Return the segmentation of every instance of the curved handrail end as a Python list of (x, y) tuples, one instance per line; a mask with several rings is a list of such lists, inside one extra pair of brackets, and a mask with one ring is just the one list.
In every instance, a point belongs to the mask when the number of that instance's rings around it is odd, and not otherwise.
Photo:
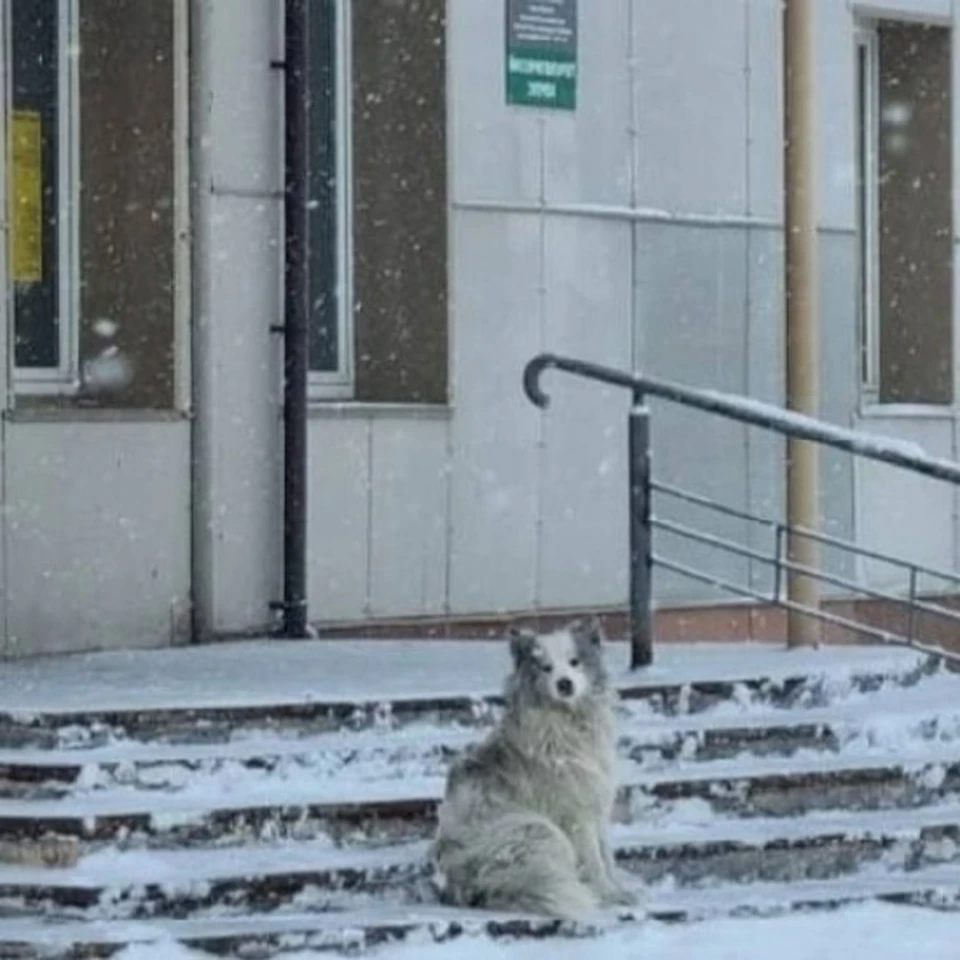
[(544, 353), (538, 355), (529, 361), (524, 369), (523, 380), (524, 390), (528, 398), (533, 404), (541, 409), (545, 409), (549, 406), (550, 398), (542, 389), (540, 385), (540, 379), (543, 372), (557, 366), (557, 358), (551, 354)]

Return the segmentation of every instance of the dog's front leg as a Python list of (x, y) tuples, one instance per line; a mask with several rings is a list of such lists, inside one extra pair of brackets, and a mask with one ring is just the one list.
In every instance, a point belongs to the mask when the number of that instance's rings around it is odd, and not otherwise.
[(626, 887), (620, 878), (620, 872), (617, 867), (612, 851), (606, 836), (605, 824), (600, 824), (596, 833), (597, 841), (603, 865), (606, 887), (609, 892), (608, 899), (610, 903), (625, 906), (635, 906), (639, 901), (639, 897), (635, 892)]
[(583, 825), (573, 833), (572, 839), (577, 852), (584, 880), (594, 891), (603, 904), (611, 905), (632, 906), (637, 903), (636, 895), (620, 883), (616, 876), (612, 855), (606, 842), (603, 827)]

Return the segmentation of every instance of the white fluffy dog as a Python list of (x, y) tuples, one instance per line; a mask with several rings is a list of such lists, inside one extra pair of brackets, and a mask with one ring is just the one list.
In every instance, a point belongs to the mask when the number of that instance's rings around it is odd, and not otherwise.
[(637, 898), (618, 881), (606, 836), (616, 792), (614, 716), (615, 694), (609, 688), (604, 667), (600, 624), (594, 620), (538, 637), (529, 632), (509, 631), (514, 669), (507, 682), (504, 719), (488, 739), (458, 760), (450, 770), (433, 852), (439, 888), (444, 899), (458, 905), (530, 912), (567, 920), (586, 921), (598, 905), (633, 905)]

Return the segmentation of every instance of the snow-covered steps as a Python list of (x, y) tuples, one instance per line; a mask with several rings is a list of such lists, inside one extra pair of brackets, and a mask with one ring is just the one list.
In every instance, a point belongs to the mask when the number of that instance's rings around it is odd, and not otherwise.
[[(237, 791), (245, 779), (255, 786), (268, 776), (281, 780), (313, 780), (321, 787), (332, 777), (362, 781), (443, 775), (452, 757), (482, 737), (492, 718), (476, 725), (414, 721), (398, 727), (383, 723), (368, 729), (318, 732), (241, 729), (225, 741), (169, 742), (113, 739), (96, 746), (0, 748), (0, 798), (50, 800), (111, 788), (171, 791), (229, 780)], [(653, 710), (645, 700), (626, 701), (620, 709), (620, 751), (628, 766), (766, 756), (790, 757), (800, 752), (833, 754), (855, 748), (872, 749), (904, 742), (940, 744), (960, 742), (960, 707), (955, 676), (942, 672), (922, 678), (906, 687), (893, 683), (870, 695), (848, 685), (835, 689), (827, 706), (796, 705), (793, 709), (772, 706), (740, 688), (739, 695), (700, 712), (666, 716)]]
[[(95, 748), (125, 741), (173, 743), (225, 743), (264, 733), (307, 735), (343, 730), (394, 729), (410, 724), (481, 726), (489, 724), (507, 666), (504, 643), (344, 642), (283, 646), (283, 657), (272, 656), (277, 646), (268, 644), (72, 657), (76, 675), (61, 676), (48, 661), (14, 662), (0, 679), (0, 748)], [(636, 674), (625, 670), (626, 648), (613, 644), (610, 653), (617, 685), (626, 702), (641, 701), (649, 715), (691, 715), (730, 701), (782, 707), (830, 702), (837, 691), (868, 690), (911, 685), (939, 668), (935, 660), (907, 651), (861, 647), (790, 652), (770, 645), (717, 645), (664, 647), (655, 666)], [(378, 676), (356, 680), (375, 663)]]
[[(363, 780), (345, 771), (312, 770), (298, 767), (281, 770), (226, 769), (222, 776), (184, 781), (175, 788), (149, 790), (131, 786), (113, 786), (51, 799), (0, 799), (0, 837), (18, 836), (22, 831), (51, 831), (104, 842), (124, 839), (132, 831), (151, 837), (155, 844), (212, 842), (245, 832), (299, 828), (304, 833), (341, 835), (352, 830), (387, 831), (391, 839), (407, 839), (427, 833), (444, 787), (443, 770), (421, 771), (400, 767)], [(811, 810), (831, 809), (910, 808), (949, 797), (960, 790), (960, 744), (921, 741), (891, 752), (888, 748), (857, 748), (834, 754), (815, 753), (789, 756), (747, 756), (718, 760), (623, 764), (619, 806), (621, 818), (640, 823), (666, 805), (695, 798), (718, 814), (744, 816), (787, 816)]]
[(284, 780), (295, 777), (320, 783), (338, 778), (360, 781), (443, 774), (450, 759), (481, 736), (475, 729), (447, 724), (435, 726), (418, 722), (398, 729), (381, 729), (289, 736), (267, 732), (222, 743), (149, 743), (125, 741), (83, 749), (0, 748), (0, 798), (55, 799), (113, 787), (149, 791), (176, 791), (188, 785), (195, 789), (205, 781), (216, 786), (229, 779), (238, 788), (245, 778), (253, 783), (272, 775)]
[[(926, 741), (951, 742), (960, 740), (960, 703), (957, 698), (958, 678), (941, 670), (908, 685), (888, 684), (868, 692), (854, 686), (820, 688), (815, 695), (800, 699), (789, 707), (770, 706), (738, 691), (738, 696), (699, 713), (674, 716), (648, 715), (644, 705), (625, 704), (623, 751), (635, 759), (641, 759), (645, 752), (661, 754), (665, 759), (719, 759), (752, 754), (788, 755), (798, 750), (818, 750), (834, 752), (854, 746), (900, 745), (905, 742)], [(809, 685), (804, 692), (814, 694)]]
[(740, 757), (727, 760), (666, 764), (628, 776), (623, 791), (631, 820), (644, 815), (649, 806), (684, 799), (700, 799), (718, 813), (746, 816), (768, 815), (787, 816), (811, 810), (911, 807), (948, 797), (960, 788), (960, 745), (920, 744), (893, 752), (886, 750), (851, 750), (831, 755), (809, 754), (780, 757)]
[[(46, 921), (40, 918), (0, 920), (0, 956), (69, 960), (75, 957), (107, 957), (124, 945), (180, 943), (224, 956), (251, 956), (263, 960), (308, 950), (320, 953), (336, 952), (354, 956), (381, 945), (417, 936), (436, 942), (451, 942), (454, 950), (461, 935), (520, 938), (565, 933), (572, 936), (592, 934), (591, 930), (578, 931), (548, 919), (507, 913), (467, 911), (432, 905), (393, 906), (330, 912), (303, 910), (248, 915), (141, 921)], [(617, 922), (618, 917), (604, 917), (604, 927)]]
[(960, 890), (960, 870), (949, 865), (899, 875), (876, 870), (841, 879), (780, 884), (722, 886), (707, 890), (652, 889), (644, 907), (636, 911), (605, 912), (591, 928), (576, 929), (540, 918), (504, 913), (461, 910), (430, 904), (384, 904), (349, 910), (310, 909), (307, 903), (294, 910), (285, 909), (235, 916), (212, 912), (182, 919), (66, 921), (62, 918), (25, 917), (0, 919), (0, 956), (26, 955), (53, 958), (109, 956), (117, 947), (132, 943), (183, 943), (225, 955), (267, 958), (302, 949), (351, 953), (415, 935), (437, 941), (455, 941), (461, 936), (517, 937), (559, 934), (590, 936), (618, 923), (639, 922), (645, 915), (654, 919), (694, 921), (723, 915), (770, 915), (800, 908), (831, 907), (871, 899), (954, 905)]
[(700, 886), (718, 881), (749, 883), (760, 881), (782, 882), (837, 877), (876, 862), (892, 870), (910, 871), (935, 864), (960, 863), (960, 804), (952, 802), (910, 809), (817, 812), (794, 817), (725, 818), (707, 816), (699, 822), (686, 823), (675, 811), (639, 827), (626, 827), (614, 831), (618, 859), (624, 868), (650, 882), (670, 881), (680, 886)]
[[(108, 903), (127, 918), (180, 915), (203, 909), (255, 910), (292, 902), (311, 890), (418, 901), (430, 897), (428, 843), (423, 841), (382, 846), (335, 846), (326, 840), (169, 850), (103, 850), (83, 858), (74, 868), (54, 870), (22, 866), (0, 866), (0, 902), (42, 904), (52, 913), (72, 908), (89, 909)], [(615, 828), (612, 838), (619, 864), (645, 883), (671, 882), (679, 887), (725, 883), (781, 882), (838, 877), (874, 864), (908, 873), (940, 863), (960, 864), (960, 803), (920, 809), (746, 820), (709, 818), (699, 823), (685, 823), (676, 814), (639, 826)]]
[(183, 915), (190, 910), (224, 903), (236, 911), (238, 904), (255, 910), (265, 900), (275, 904), (278, 899), (294, 899), (310, 888), (371, 894), (390, 892), (396, 900), (399, 893), (433, 899), (428, 884), (430, 874), (427, 841), (372, 847), (334, 847), (327, 840), (315, 841), (247, 844), (240, 846), (166, 850), (106, 850), (84, 857), (75, 867), (58, 870), (17, 866), (0, 866), (0, 901), (50, 904), (51, 910), (74, 907), (88, 908), (109, 900), (128, 918), (162, 915)]
[[(442, 937), (461, 929), (543, 931), (542, 921), (447, 911), (435, 904), (426, 853), (448, 763), (495, 722), (506, 659), (503, 644), (262, 644), (73, 659), (67, 667), (12, 664), (0, 687), (0, 957), (19, 941), (30, 956), (44, 940), (55, 955), (107, 952), (130, 939), (172, 937), (229, 952), (318, 942), (336, 949), (428, 929)], [(636, 676), (619, 671), (622, 788), (613, 835), (620, 864), (650, 893), (657, 916), (672, 917), (833, 904), (871, 896), (931, 897), (956, 882), (960, 856), (960, 680), (926, 657), (889, 649), (843, 648), (793, 653), (771, 648), (706, 646), (659, 650), (657, 666)], [(614, 671), (623, 667), (624, 649), (613, 648)]]

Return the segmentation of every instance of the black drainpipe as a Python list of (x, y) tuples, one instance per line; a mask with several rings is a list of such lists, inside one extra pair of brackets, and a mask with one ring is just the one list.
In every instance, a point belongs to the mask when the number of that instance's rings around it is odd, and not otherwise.
[(308, 51), (308, 0), (285, 0), (284, 26), (285, 164), (284, 220), (285, 226), (285, 287), (283, 335), (284, 345), (284, 477), (283, 564), (282, 637), (301, 638), (309, 635), (307, 617), (307, 399), (309, 359), (308, 224), (309, 182), (308, 119), (309, 92)]

